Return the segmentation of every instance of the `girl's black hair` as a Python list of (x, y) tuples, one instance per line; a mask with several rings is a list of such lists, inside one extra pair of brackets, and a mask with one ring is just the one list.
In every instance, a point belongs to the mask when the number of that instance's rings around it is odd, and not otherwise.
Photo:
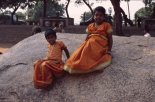
[(47, 29), (49, 30), (46, 30), (44, 36), (45, 34), (45, 38), (46, 38), (50, 35), (54, 35), (52, 36), (57, 37), (56, 34), (57, 33), (53, 30), (51, 29)]
[(105, 15), (105, 13), (106, 11), (104, 7), (100, 6), (96, 7), (94, 10), (94, 14), (96, 11), (101, 12)]

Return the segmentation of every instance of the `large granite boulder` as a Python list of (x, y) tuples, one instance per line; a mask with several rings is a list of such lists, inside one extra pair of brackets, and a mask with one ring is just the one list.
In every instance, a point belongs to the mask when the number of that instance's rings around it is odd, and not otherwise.
[[(107, 68), (103, 71), (99, 72), (95, 72), (83, 75), (66, 75), (61, 78), (56, 80), (51, 90), (49, 91), (35, 89), (32, 82), (33, 72), (33, 62), (38, 59), (40, 59), (45, 56), (47, 48), (47, 43), (45, 39), (43, 34), (37, 34), (24, 40), (20, 42), (13, 47), (6, 53), (0, 55), (0, 102), (155, 102), (155, 39), (153, 38), (148, 39), (143, 37), (138, 36), (128, 37), (120, 37), (114, 36), (113, 55), (113, 63)], [(80, 45), (85, 38), (86, 34), (77, 35), (79, 34), (57, 34), (59, 39), (63, 41), (68, 47), (71, 53)], [(65, 60), (66, 58), (63, 53), (63, 59)]]

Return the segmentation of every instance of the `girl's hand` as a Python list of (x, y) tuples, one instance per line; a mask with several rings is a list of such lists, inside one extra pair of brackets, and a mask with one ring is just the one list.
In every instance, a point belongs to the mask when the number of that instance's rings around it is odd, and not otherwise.
[(110, 51), (107, 52), (109, 53), (107, 54), (112, 55), (112, 52)]
[(108, 54), (113, 58), (112, 52), (111, 51), (108, 51), (107, 55)]
[(42, 59), (42, 61), (47, 61), (48, 59), (49, 58), (46, 58)]

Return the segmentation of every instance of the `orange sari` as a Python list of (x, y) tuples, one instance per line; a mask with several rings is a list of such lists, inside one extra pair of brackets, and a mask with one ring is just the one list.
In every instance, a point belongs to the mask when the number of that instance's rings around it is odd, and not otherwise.
[(103, 69), (109, 65), (110, 65), (112, 59), (111, 55), (108, 54), (108, 44), (107, 33), (108, 35), (111, 31), (112, 33), (112, 29), (109, 23), (103, 22), (105, 23), (103, 23), (97, 27), (95, 27), (95, 23), (90, 24), (87, 29), (87, 31), (89, 34), (88, 39), (73, 53), (66, 63), (64, 67), (64, 71), (65, 70), (72, 74), (75, 73), (86, 73), (94, 71)]
[(66, 46), (62, 43), (64, 42), (57, 41), (56, 44), (52, 45), (48, 45), (48, 49), (47, 58), (44, 60), (39, 60), (34, 63), (34, 75), (33, 79), (35, 88), (40, 88), (38, 89), (46, 88), (51, 85), (54, 79), (54, 77), (59, 77), (63, 75), (64, 71), (63, 69), (64, 65), (63, 61), (62, 60), (62, 51), (63, 47), (64, 47)]

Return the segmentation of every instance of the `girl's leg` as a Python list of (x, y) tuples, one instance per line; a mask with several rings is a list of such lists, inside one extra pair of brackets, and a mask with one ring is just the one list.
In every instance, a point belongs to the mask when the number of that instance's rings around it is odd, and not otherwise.
[(34, 65), (34, 84), (35, 88), (43, 89), (46, 88), (52, 84), (53, 80), (53, 76), (49, 68), (47, 61), (37, 61)]

